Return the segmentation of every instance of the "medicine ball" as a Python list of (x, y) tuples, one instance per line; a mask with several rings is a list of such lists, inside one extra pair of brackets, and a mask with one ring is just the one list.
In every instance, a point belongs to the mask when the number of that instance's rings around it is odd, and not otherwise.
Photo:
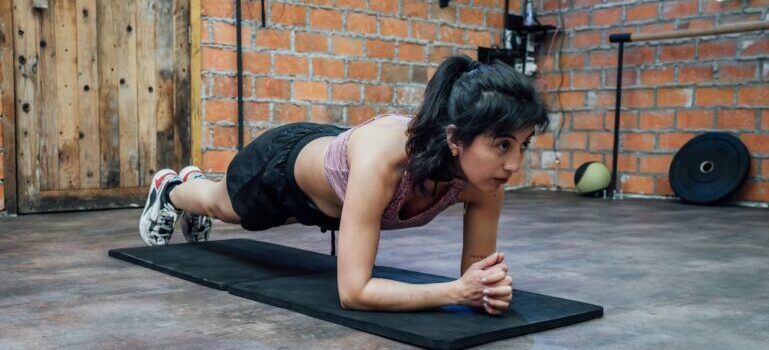
[(596, 196), (602, 193), (603, 190), (607, 189), (611, 181), (611, 175), (606, 166), (598, 162), (590, 161), (579, 166), (575, 174), (574, 182), (578, 193), (587, 196)]

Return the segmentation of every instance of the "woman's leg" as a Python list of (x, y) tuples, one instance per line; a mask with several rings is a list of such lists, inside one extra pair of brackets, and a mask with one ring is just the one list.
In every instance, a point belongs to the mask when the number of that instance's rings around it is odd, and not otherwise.
[(200, 215), (204, 215), (213, 217), (228, 223), (236, 224), (240, 224), (240, 218), (232, 207), (225, 180), (218, 181), (214, 181), (206, 179), (192, 179), (173, 188), (169, 195), (171, 202), (176, 209), (188, 211)]

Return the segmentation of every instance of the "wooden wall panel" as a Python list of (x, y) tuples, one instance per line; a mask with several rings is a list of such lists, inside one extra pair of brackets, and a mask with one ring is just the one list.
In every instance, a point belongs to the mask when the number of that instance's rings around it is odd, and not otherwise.
[(100, 155), (100, 188), (114, 188), (120, 185), (119, 121), (118, 106), (118, 78), (117, 67), (118, 47), (116, 31), (116, 14), (119, 9), (120, 0), (99, 0), (97, 4), (97, 68), (99, 79), (98, 89), (99, 103), (99, 133)]
[(58, 94), (55, 101), (57, 121), (56, 126), (58, 150), (57, 155), (58, 179), (56, 189), (73, 189), (80, 188), (79, 145), (78, 95), (77, 90), (77, 19), (75, 1), (53, 1), (55, 9), (53, 18), (56, 46), (56, 63), (55, 86)]
[(14, 68), (16, 60), (14, 53), (14, 42), (15, 34), (13, 22), (13, 7), (12, 0), (0, 0), (0, 110), (0, 123), (2, 123), (2, 145), (4, 149), (3, 158), (3, 170), (2, 174), (5, 200), (5, 211), (15, 215), (18, 211), (18, 202), (16, 192), (17, 187), (16, 164), (16, 137), (15, 133), (16, 127), (15, 98), (14, 84), (15, 86)]
[(78, 77), (77, 90), (78, 108), (77, 112), (79, 129), (79, 156), (80, 180), (81, 188), (100, 188), (99, 128), (98, 61), (96, 13), (96, 0), (77, 0), (75, 10), (77, 18), (77, 67)]
[(138, 150), (138, 124), (136, 87), (137, 83), (137, 63), (136, 34), (134, 30), (136, 23), (136, 0), (122, 0), (117, 15), (117, 30), (118, 48), (120, 63), (117, 68), (119, 81), (118, 94), (119, 125), (120, 135), (119, 139), (120, 149), (120, 187), (131, 187), (138, 186), (138, 163), (139, 159)]
[(155, 132), (157, 125), (155, 114), (155, 107), (157, 103), (155, 87), (156, 83), (155, 72), (156, 68), (155, 61), (155, 22), (158, 18), (155, 12), (158, 0), (138, 0), (137, 7), (138, 11), (137, 24), (137, 53), (141, 69), (139, 70), (137, 87), (139, 123), (138, 127), (139, 137), (139, 181), (141, 187), (149, 185), (152, 177), (157, 169), (157, 156), (156, 151), (157, 141)]

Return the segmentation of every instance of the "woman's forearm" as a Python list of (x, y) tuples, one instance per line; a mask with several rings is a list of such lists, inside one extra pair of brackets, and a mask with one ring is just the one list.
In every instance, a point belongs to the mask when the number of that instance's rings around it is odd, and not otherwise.
[(454, 281), (441, 283), (419, 284), (410, 284), (387, 279), (371, 278), (350, 305), (344, 305), (344, 308), (362, 310), (399, 311), (411, 311), (435, 308), (443, 305), (456, 304), (461, 300), (456, 292)]

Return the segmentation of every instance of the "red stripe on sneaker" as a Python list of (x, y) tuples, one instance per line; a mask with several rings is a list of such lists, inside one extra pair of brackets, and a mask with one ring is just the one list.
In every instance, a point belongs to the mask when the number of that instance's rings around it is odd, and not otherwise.
[(169, 172), (155, 179), (155, 188), (158, 189), (166, 177), (175, 175), (171, 172)]
[(186, 182), (191, 175), (196, 173), (201, 174), (202, 174), (202, 172), (195, 170), (193, 170), (184, 175), (183, 181)]

